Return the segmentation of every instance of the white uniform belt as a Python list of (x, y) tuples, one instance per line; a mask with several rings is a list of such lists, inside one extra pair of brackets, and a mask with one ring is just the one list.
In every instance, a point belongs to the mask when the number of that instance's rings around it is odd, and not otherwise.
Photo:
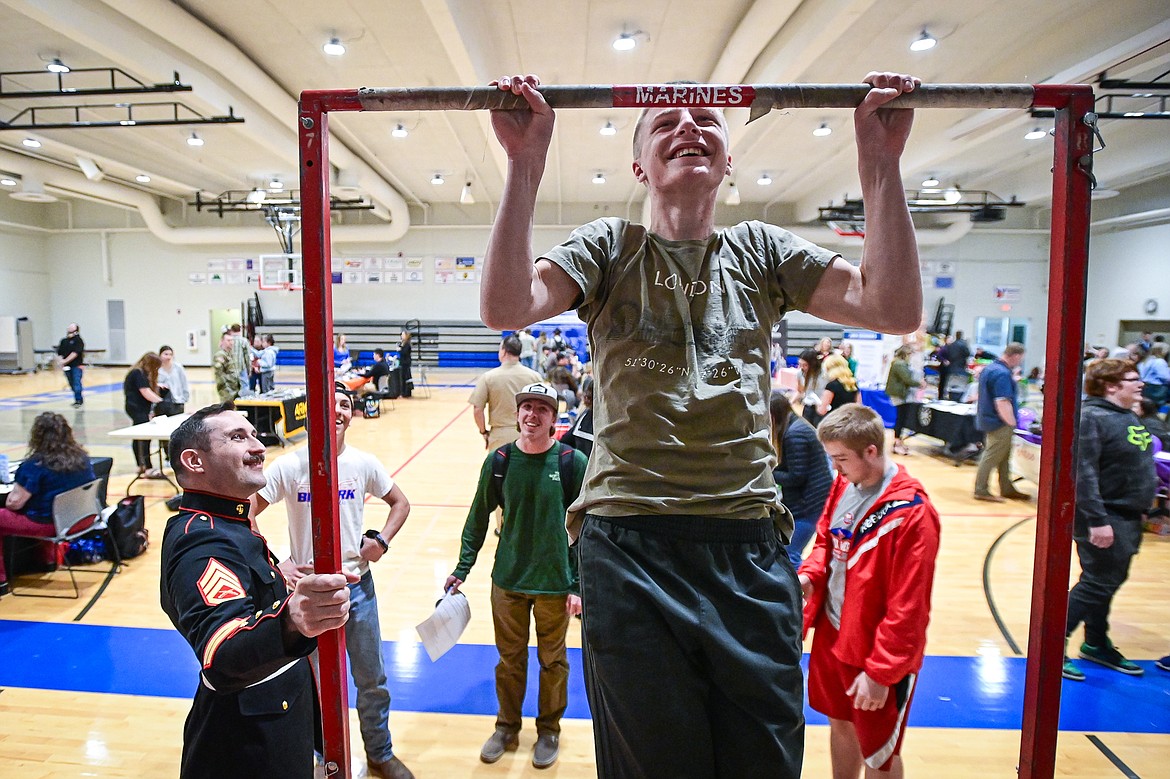
[[(249, 685), (245, 688), (251, 688), (265, 683), (283, 674), (294, 666), (299, 662), (300, 657), (286, 664), (265, 678)], [(216, 689), (207, 679), (202, 672), (200, 675), (202, 684), (212, 691), (216, 691)]]

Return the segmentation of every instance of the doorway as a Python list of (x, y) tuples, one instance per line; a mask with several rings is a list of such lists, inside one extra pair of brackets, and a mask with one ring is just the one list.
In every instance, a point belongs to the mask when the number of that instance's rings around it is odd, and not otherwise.
[(207, 340), (208, 350), (207, 354), (208, 364), (210, 365), (215, 352), (218, 351), (222, 333), (231, 325), (239, 322), (239, 310), (234, 308), (210, 309), (209, 314), (210, 327)]

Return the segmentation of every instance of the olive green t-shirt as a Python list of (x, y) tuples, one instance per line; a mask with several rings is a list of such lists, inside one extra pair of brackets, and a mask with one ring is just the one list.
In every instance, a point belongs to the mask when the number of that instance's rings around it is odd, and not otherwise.
[(719, 230), (706, 240), (669, 241), (621, 218), (602, 218), (576, 229), (567, 241), (542, 256), (565, 270), (583, 290), (576, 309), (587, 325), (596, 378), (594, 406), (595, 441), (580, 499), (572, 507), (572, 515), (699, 515), (743, 519), (767, 517), (777, 503), (771, 468), (774, 456), (769, 434), (770, 329), (788, 310), (805, 308), (826, 267), (837, 255), (777, 227), (754, 221)]

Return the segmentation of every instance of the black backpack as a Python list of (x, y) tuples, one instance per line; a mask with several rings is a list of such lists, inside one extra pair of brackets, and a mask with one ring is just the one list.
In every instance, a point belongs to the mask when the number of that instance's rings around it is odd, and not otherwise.
[[(565, 509), (569, 507), (576, 497), (576, 488), (573, 480), (574, 474), (574, 454), (577, 450), (561, 442), (557, 442), (559, 474), (563, 492), (563, 498)], [(491, 493), (496, 505), (503, 509), (504, 503), (503, 482), (506, 474), (514, 444), (510, 443), (500, 447), (493, 453), (492, 462), (492, 477), (490, 483)]]
[(141, 555), (149, 546), (149, 535), (145, 525), (145, 509), (143, 496), (129, 496), (120, 500), (108, 519), (108, 524), (111, 537), (121, 560), (129, 559)]

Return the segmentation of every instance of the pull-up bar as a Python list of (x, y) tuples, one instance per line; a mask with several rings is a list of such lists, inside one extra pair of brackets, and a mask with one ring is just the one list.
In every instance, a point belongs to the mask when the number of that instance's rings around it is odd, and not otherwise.
[[(1079, 370), (1084, 329), (1093, 130), (1093, 89), (1080, 85), (970, 84), (924, 84), (884, 105), (889, 108), (1056, 109), (1055, 129), (1045, 405), (1059, 416), (1056, 424), (1046, 425), (1038, 491), (1037, 530), (1019, 773), (1020, 779), (1051, 779), (1054, 774), (1075, 493), (1075, 470), (1080, 393)], [(335, 444), (331, 413), (333, 394), (331, 264), (327, 120), (329, 112), (526, 109), (524, 98), (490, 87), (370, 88), (302, 91), (299, 114), (301, 160), (303, 305), (305, 323), (321, 322), (323, 327), (305, 329), (314, 553), (317, 573), (341, 571)], [(871, 89), (865, 84), (790, 84), (760, 85), (652, 84), (620, 86), (540, 86), (539, 91), (553, 108), (717, 107), (750, 109), (750, 122), (775, 109), (857, 107)], [(349, 775), (348, 704), (344, 632), (338, 629), (320, 636), (321, 691), (327, 775)]]

